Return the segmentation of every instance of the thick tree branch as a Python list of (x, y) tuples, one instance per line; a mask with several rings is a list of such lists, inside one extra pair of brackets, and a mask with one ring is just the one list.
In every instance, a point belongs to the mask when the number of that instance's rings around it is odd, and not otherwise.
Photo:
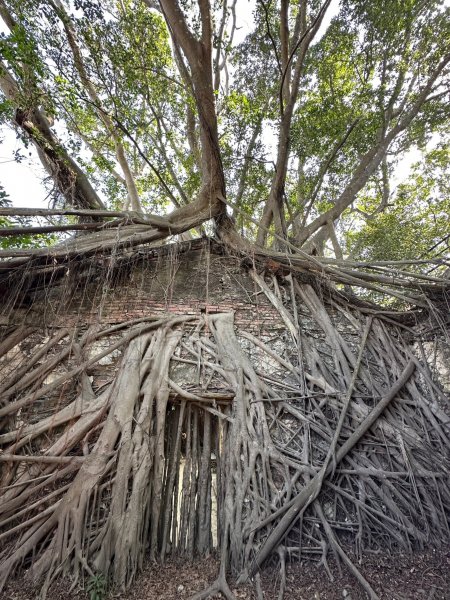
[(78, 42), (77, 35), (70, 17), (59, 0), (48, 0), (51, 5), (62, 22), (67, 39), (73, 55), (75, 67), (79, 75), (81, 82), (89, 97), (91, 102), (97, 109), (97, 113), (100, 119), (113, 139), (114, 143), (117, 160), (122, 170), (125, 179), (128, 196), (133, 211), (142, 211), (136, 184), (126, 157), (124, 148), (112, 119), (102, 107), (102, 103), (98, 94), (87, 73), (80, 47)]
[[(287, 60), (286, 66), (282, 71), (280, 90), (280, 106), (281, 120), (278, 141), (276, 166), (268, 199), (265, 204), (261, 221), (257, 236), (257, 245), (264, 246), (267, 237), (266, 233), (273, 219), (277, 236), (286, 237), (287, 231), (284, 214), (284, 200), (286, 177), (290, 151), (290, 133), (294, 110), (298, 97), (301, 76), (306, 55), (309, 48), (322, 22), (331, 0), (325, 0), (309, 28), (306, 24), (306, 2), (302, 3), (299, 9), (302, 13), (299, 22), (302, 27), (300, 37)], [(288, 90), (285, 86), (285, 79), (291, 68), (291, 62), (298, 51), (295, 66), (289, 87), (290, 92), (288, 101), (284, 107), (283, 94)], [(283, 10), (287, 11), (287, 6), (283, 3)]]
[[(202, 18), (202, 41), (197, 41), (189, 29), (177, 0), (161, 0), (161, 6), (170, 30), (174, 44), (182, 50), (187, 59), (190, 70), (190, 78), (199, 118), (202, 155), (202, 184), (198, 199), (199, 204), (209, 207), (211, 217), (225, 214), (225, 206), (221, 200), (226, 195), (224, 175), (218, 137), (217, 119), (213, 84), (212, 61), (212, 41), (206, 39), (207, 33), (212, 34), (210, 27), (210, 12), (208, 0), (202, 0), (200, 7)], [(189, 206), (184, 210), (190, 210)]]
[(333, 207), (321, 214), (311, 223), (303, 228), (299, 233), (296, 241), (300, 245), (304, 244), (310, 237), (331, 220), (337, 219), (350, 205), (381, 163), (392, 141), (405, 131), (420, 111), (434, 85), (435, 81), (450, 62), (450, 53), (442, 59), (409, 109), (392, 129), (373, 147), (362, 157), (349, 183), (335, 203)]
[[(43, 166), (53, 179), (59, 192), (69, 205), (96, 209), (104, 207), (103, 203), (91, 185), (84, 173), (68, 153), (51, 130), (47, 119), (38, 106), (24, 110), (22, 106), (23, 98), (19, 83), (14, 78), (5, 63), (0, 62), (0, 88), (4, 95), (16, 108), (14, 123), (27, 134), (35, 146)], [(0, 2), (0, 14), (8, 28), (14, 29), (15, 23), (5, 4)], [(27, 69), (27, 87), (31, 85), (37, 87), (36, 81), (30, 81), (31, 76)]]
[(207, 54), (211, 56), (212, 54), (212, 32), (211, 13), (210, 4), (209, 0), (198, 0), (202, 25), (202, 29), (201, 40)]

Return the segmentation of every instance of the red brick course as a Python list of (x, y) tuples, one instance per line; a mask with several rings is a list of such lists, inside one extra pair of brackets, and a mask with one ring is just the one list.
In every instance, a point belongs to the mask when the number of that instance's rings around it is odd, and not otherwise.
[[(255, 285), (252, 279), (232, 258), (209, 255), (204, 251), (197, 250), (183, 255), (178, 263), (174, 264), (169, 256), (135, 265), (128, 276), (113, 283), (101, 274), (87, 282), (80, 278), (64, 288), (57, 288), (46, 295), (46, 322), (61, 326), (118, 323), (138, 318), (168, 314), (179, 315), (200, 315), (204, 313), (234, 312), (236, 325), (257, 334), (285, 328), (277, 311)], [(33, 306), (33, 311), (38, 310), (39, 302)]]

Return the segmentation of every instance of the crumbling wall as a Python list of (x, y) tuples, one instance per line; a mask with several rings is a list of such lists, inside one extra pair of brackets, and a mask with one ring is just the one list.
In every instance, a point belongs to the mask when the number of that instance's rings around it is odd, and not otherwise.
[[(329, 550), (345, 562), (369, 592), (371, 588), (343, 550), (349, 545), (358, 558), (364, 551), (409, 550), (427, 543), (441, 543), (447, 534), (448, 475), (448, 419), (434, 399), (435, 384), (425, 365), (411, 359), (411, 334), (386, 319), (349, 305), (334, 288), (315, 287), (286, 273), (266, 273), (265, 278), (248, 264), (201, 249), (177, 255), (145, 254), (126, 260), (71, 263), (57, 285), (27, 290), (29, 304), (9, 313), (0, 361), (7, 377), (2, 383), (8, 402), (0, 407), (5, 486), (0, 509), (8, 525), (1, 535), (10, 538), (21, 530), (20, 541), (0, 552), (0, 585), (28, 559), (36, 577), (46, 576), (49, 584), (63, 559), (76, 579), (90, 565), (122, 586), (129, 584), (149, 547), (152, 560), (172, 553), (189, 558), (209, 553), (217, 540), (225, 566), (241, 577), (252, 576), (269, 558), (278, 557), (283, 575), (285, 560), (319, 559), (326, 569)], [(46, 505), (46, 526), (29, 536), (28, 529), (42, 517), (39, 506)], [(212, 510), (212, 481), (217, 487), (217, 514)], [(48, 540), (38, 549), (42, 556), (35, 558), (36, 540)], [(49, 505), (57, 491), (62, 501)], [(35, 513), (26, 511), (31, 496)], [(127, 524), (139, 527), (129, 536)]]

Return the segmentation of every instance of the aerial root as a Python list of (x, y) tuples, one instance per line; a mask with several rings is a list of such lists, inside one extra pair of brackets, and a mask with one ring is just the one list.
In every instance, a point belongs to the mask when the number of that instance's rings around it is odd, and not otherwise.
[(190, 598), (190, 600), (205, 600), (216, 594), (220, 593), (228, 600), (236, 600), (236, 596), (232, 592), (228, 584), (224, 575), (220, 575), (210, 586), (204, 590), (195, 594), (195, 595)]
[(375, 592), (368, 581), (364, 577), (360, 571), (356, 566), (349, 558), (342, 548), (337, 539), (323, 512), (322, 508), (316, 499), (314, 503), (316, 511), (318, 514), (323, 527), (337, 560), (337, 564), (340, 558), (359, 582), (368, 595), (371, 600), (379, 600), (379, 596)]
[[(2, 405), (0, 520), (0, 584), (24, 567), (48, 589), (56, 577), (68, 575), (78, 585), (93, 575), (102, 574), (118, 587), (127, 588), (142, 567), (147, 550), (152, 559), (164, 562), (167, 556), (210, 556), (215, 546), (221, 549), (220, 572), (213, 584), (193, 598), (205, 598), (214, 593), (234, 598), (225, 574), (240, 583), (254, 579), (258, 596), (262, 597), (259, 573), (269, 559), (277, 557), (280, 570), (279, 599), (285, 595), (287, 561), (311, 558), (328, 567), (327, 558), (330, 553), (354, 575), (372, 600), (377, 594), (346, 552), (351, 542), (359, 559), (366, 549), (411, 551), (414, 547), (449, 539), (446, 509), (450, 504), (446, 418), (436, 399), (438, 392), (429, 372), (413, 355), (400, 330), (341, 305), (331, 314), (314, 289), (291, 280), (285, 288), (274, 280), (261, 286), (271, 304), (281, 312), (288, 338), (282, 342), (236, 329), (232, 314), (150, 320), (82, 332), (73, 337), (58, 329), (48, 338), (32, 328), (9, 333), (0, 362), (4, 390), (9, 401)], [(18, 364), (23, 342), (26, 349), (36, 342), (31, 358), (24, 354)], [(211, 507), (216, 490), (217, 519)], [(33, 369), (18, 379), (29, 361)]]

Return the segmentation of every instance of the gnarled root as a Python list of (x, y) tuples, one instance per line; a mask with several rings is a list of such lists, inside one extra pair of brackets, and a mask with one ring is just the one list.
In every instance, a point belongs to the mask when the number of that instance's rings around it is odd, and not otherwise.
[[(349, 558), (345, 548), (353, 542), (356, 553), (400, 548), (405, 552), (429, 542), (439, 544), (448, 538), (447, 508), (450, 504), (448, 432), (429, 371), (413, 355), (401, 332), (375, 316), (368, 318), (335, 300), (328, 308), (313, 288), (290, 279), (284, 287), (276, 280), (268, 282), (255, 275), (254, 280), (280, 314), (284, 339), (237, 330), (231, 313), (134, 322), (72, 335), (57, 330), (49, 340), (33, 328), (7, 333), (0, 368), (4, 368), (1, 445), (0, 538), (0, 587), (12, 573), (25, 566), (36, 580), (44, 578), (44, 594), (55, 577), (65, 573), (81, 584), (85, 576), (101, 573), (117, 587), (129, 586), (148, 552), (152, 560), (164, 561), (168, 554), (187, 557), (208, 556), (216, 545), (220, 549), (221, 565), (218, 579), (195, 599), (218, 593), (234, 598), (224, 573), (242, 582), (256, 575), (270, 559), (278, 559), (282, 575), (280, 598), (284, 595), (284, 569), (287, 561), (308, 558), (326, 563), (328, 548), (354, 574), (372, 599), (377, 594)], [(21, 355), (23, 343), (37, 339), (34, 356)], [(211, 504), (216, 489), (217, 519)]]

